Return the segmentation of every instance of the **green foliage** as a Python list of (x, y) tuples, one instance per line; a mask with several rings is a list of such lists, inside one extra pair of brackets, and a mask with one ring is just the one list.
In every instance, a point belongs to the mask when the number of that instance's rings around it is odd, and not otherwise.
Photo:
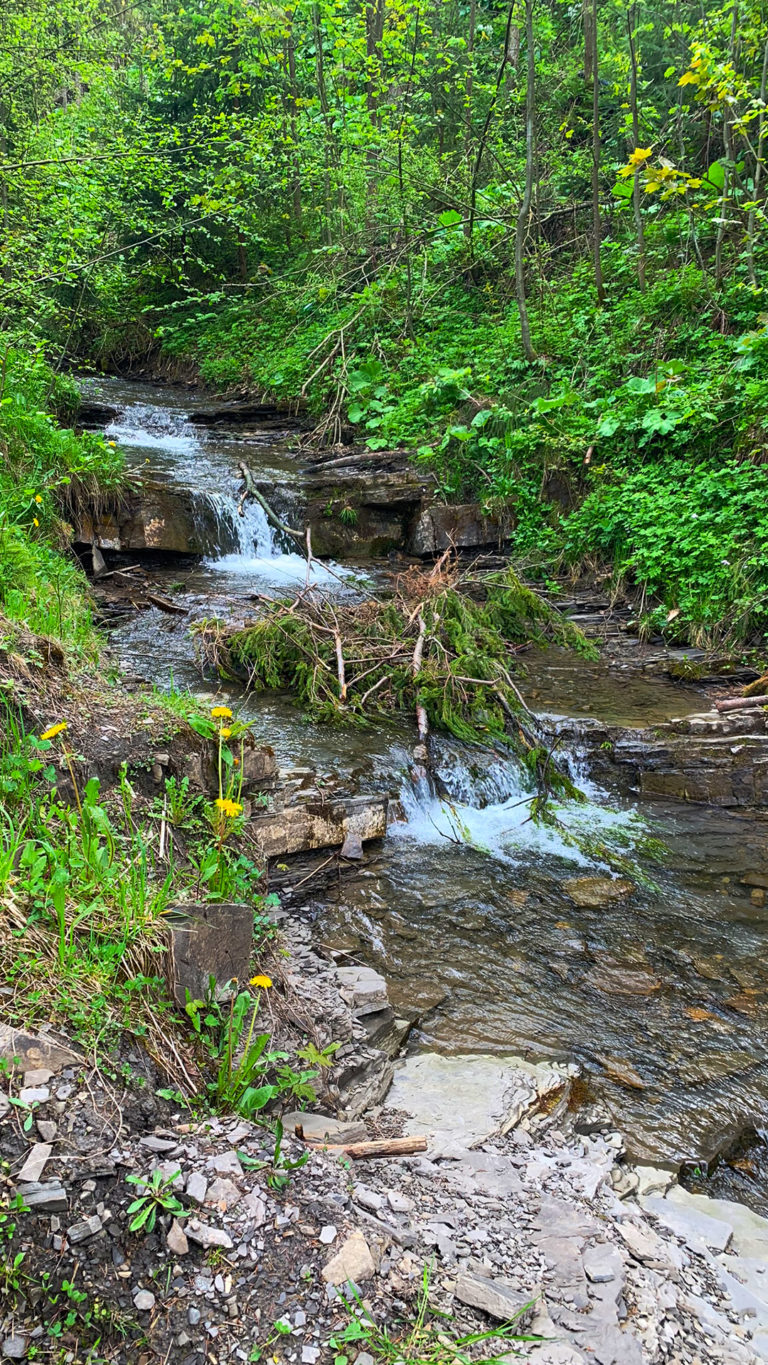
[(76, 655), (94, 655), (97, 647), (84, 574), (67, 552), (70, 533), (65, 517), (82, 490), (116, 487), (121, 477), (121, 460), (115, 449), (98, 437), (85, 433), (79, 436), (59, 425), (52, 412), (67, 413), (77, 404), (73, 384), (56, 376), (42, 360), (8, 347), (5, 353), (0, 390), (0, 610), (7, 618), (40, 635), (57, 638)]
[(195, 1033), (208, 1056), (216, 1064), (216, 1078), (207, 1085), (211, 1102), (218, 1111), (235, 1111), (252, 1120), (281, 1095), (288, 1095), (297, 1101), (315, 1100), (316, 1096), (311, 1083), (318, 1073), (313, 1071), (297, 1073), (289, 1066), (287, 1053), (268, 1049), (270, 1032), (254, 1034), (260, 1003), (260, 992), (242, 991), (231, 997), (226, 1010), (214, 996), (215, 982), (211, 981), (206, 1001), (187, 999), (185, 1010)]
[(180, 1174), (179, 1170), (165, 1177), (158, 1168), (147, 1178), (132, 1173), (125, 1177), (126, 1181), (143, 1191), (132, 1201), (127, 1210), (130, 1217), (129, 1228), (131, 1232), (150, 1234), (154, 1229), (158, 1214), (163, 1213), (169, 1214), (178, 1219), (186, 1217), (187, 1211), (173, 1192), (174, 1183)]

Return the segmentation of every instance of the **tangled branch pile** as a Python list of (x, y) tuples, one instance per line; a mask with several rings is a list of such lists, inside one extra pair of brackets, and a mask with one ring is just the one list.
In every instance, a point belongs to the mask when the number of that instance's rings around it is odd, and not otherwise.
[(393, 578), (391, 596), (348, 604), (332, 602), (312, 587), (293, 599), (266, 603), (259, 618), (244, 628), (229, 630), (220, 621), (202, 623), (198, 630), (204, 658), (223, 676), (243, 680), (254, 691), (277, 689), (289, 691), (314, 720), (351, 720), (406, 711), (416, 715), (422, 738), (430, 728), (450, 733), (463, 740), (483, 743), (493, 739), (520, 740), (526, 750), (535, 745), (528, 713), (511, 674), (515, 649), (523, 642), (551, 640), (583, 647), (584, 637), (510, 571), (481, 574), (463, 570), (445, 555), (429, 572), (416, 565)]

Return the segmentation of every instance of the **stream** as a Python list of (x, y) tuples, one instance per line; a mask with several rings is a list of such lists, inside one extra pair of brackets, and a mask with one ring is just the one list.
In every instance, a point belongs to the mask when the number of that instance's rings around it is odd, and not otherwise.
[[(767, 826), (754, 814), (679, 804), (633, 803), (591, 781), (578, 746), (565, 756), (588, 801), (561, 807), (559, 827), (536, 825), (528, 819), (530, 791), (515, 760), (445, 740), (435, 744), (442, 795), (426, 782), (415, 787), (407, 774), (414, 737), (409, 724), (342, 730), (307, 725), (287, 698), (249, 696), (226, 690), (285, 767), (311, 765), (365, 791), (399, 792), (403, 817), (330, 892), (322, 891), (317, 921), (321, 940), (375, 966), (386, 976), (393, 1004), (418, 1021), (409, 1046), (446, 1052), (508, 1054), (576, 1060), (586, 1074), (585, 1098), (609, 1109), (633, 1156), (656, 1164), (705, 1161), (744, 1132), (751, 1134), (734, 1165), (720, 1165), (709, 1190), (768, 1212), (768, 1168), (761, 1134), (768, 1129), (767, 907), (753, 904), (745, 874), (768, 874)], [(249, 502), (246, 517), (238, 517), (238, 460), (279, 484), (286, 498), (301, 488), (301, 469), (288, 432), (203, 429), (186, 419), (201, 399), (183, 389), (107, 380), (85, 380), (85, 392), (122, 410), (105, 434), (121, 446), (131, 466), (193, 493), (218, 528), (204, 561), (173, 570), (190, 615), (172, 618), (154, 609), (133, 614), (111, 634), (123, 670), (164, 688), (173, 683), (208, 699), (217, 684), (200, 677), (188, 631), (190, 619), (246, 612), (250, 594), (289, 591), (306, 580), (306, 561), (272, 531), (261, 508)], [(528, 676), (521, 685), (532, 706), (551, 717), (575, 715), (641, 727), (706, 707), (700, 693), (658, 677), (622, 673), (549, 649), (527, 658)], [(594, 908), (578, 908), (565, 885), (573, 877), (612, 875), (599, 851), (585, 851), (588, 840), (605, 842), (631, 859), (635, 894)], [(317, 587), (331, 594), (359, 592), (359, 566), (315, 566)], [(661, 840), (666, 849), (660, 861), (650, 842)], [(367, 566), (375, 579), (386, 570)]]

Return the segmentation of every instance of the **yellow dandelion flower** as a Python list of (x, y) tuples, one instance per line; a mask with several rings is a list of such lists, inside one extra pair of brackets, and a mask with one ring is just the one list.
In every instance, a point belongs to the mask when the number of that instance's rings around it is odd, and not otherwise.
[(221, 727), (220, 734), (222, 738), (227, 739), (231, 736), (232, 731), (230, 727)]
[(226, 816), (233, 819), (242, 813), (243, 808), (242, 805), (227, 798), (217, 798), (215, 802), (216, 807)]
[(41, 740), (48, 740), (52, 739), (67, 729), (67, 723), (62, 721), (62, 722), (57, 723), (45, 731), (41, 736)]
[(37, 517), (36, 517), (34, 518), (33, 519), (33, 524), (36, 528), (39, 527), (39, 521)]
[(110, 441), (107, 443), (109, 447), (113, 449), (117, 447), (117, 443), (113, 441)]
[(43, 500), (42, 496), (40, 494), (36, 494), (34, 499), (37, 504), (42, 504)]
[(231, 719), (233, 714), (230, 708), (223, 706), (215, 706), (211, 711), (211, 716), (214, 718), (218, 718)]
[(269, 976), (265, 975), (257, 975), (250, 979), (250, 984), (253, 986), (257, 986), (263, 988), (269, 988), (272, 986), (272, 982)]

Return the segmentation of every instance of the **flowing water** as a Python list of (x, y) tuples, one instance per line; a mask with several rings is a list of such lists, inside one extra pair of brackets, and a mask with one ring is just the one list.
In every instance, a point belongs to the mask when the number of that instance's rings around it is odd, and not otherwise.
[[(745, 874), (768, 874), (767, 826), (758, 817), (690, 806), (634, 805), (592, 783), (577, 749), (566, 755), (588, 801), (561, 807), (557, 826), (537, 825), (529, 819), (531, 792), (515, 760), (446, 741), (437, 743), (436, 781), (412, 780), (412, 733), (406, 724), (363, 731), (308, 727), (284, 697), (242, 697), (237, 704), (285, 765), (311, 764), (359, 791), (387, 790), (401, 797), (402, 818), (320, 907), (323, 940), (382, 969), (394, 1003), (418, 1022), (412, 1045), (456, 1052), (495, 1052), (576, 1059), (584, 1067), (590, 1094), (609, 1107), (634, 1152), (648, 1160), (677, 1162), (708, 1157), (740, 1131), (768, 1129), (768, 980), (767, 909), (752, 903)], [(124, 409), (107, 434), (123, 446), (130, 464), (192, 491), (206, 509), (216, 508), (217, 542), (204, 562), (181, 575), (190, 618), (171, 618), (153, 610), (139, 614), (115, 632), (113, 643), (126, 670), (166, 687), (171, 679), (202, 694), (211, 692), (195, 665), (187, 624), (196, 617), (246, 612), (250, 593), (287, 590), (306, 579), (306, 561), (277, 538), (259, 507), (239, 517), (237, 463), (242, 459), (288, 495), (301, 489), (301, 469), (288, 435), (269, 431), (221, 437), (186, 420), (196, 400), (181, 390), (90, 380), (88, 392)], [(534, 708), (551, 716), (593, 717), (627, 725), (652, 724), (702, 707), (701, 695), (655, 678), (619, 674), (554, 651), (531, 657), (525, 690)], [(567, 888), (570, 878), (609, 874), (621, 852), (632, 860), (635, 894), (591, 910), (577, 907)], [(737, 1183), (720, 1189), (765, 1208), (766, 1187), (757, 1158), (751, 1175), (741, 1161)], [(348, 566), (315, 571), (318, 591), (356, 592)], [(658, 862), (650, 840), (662, 840), (667, 852)]]

